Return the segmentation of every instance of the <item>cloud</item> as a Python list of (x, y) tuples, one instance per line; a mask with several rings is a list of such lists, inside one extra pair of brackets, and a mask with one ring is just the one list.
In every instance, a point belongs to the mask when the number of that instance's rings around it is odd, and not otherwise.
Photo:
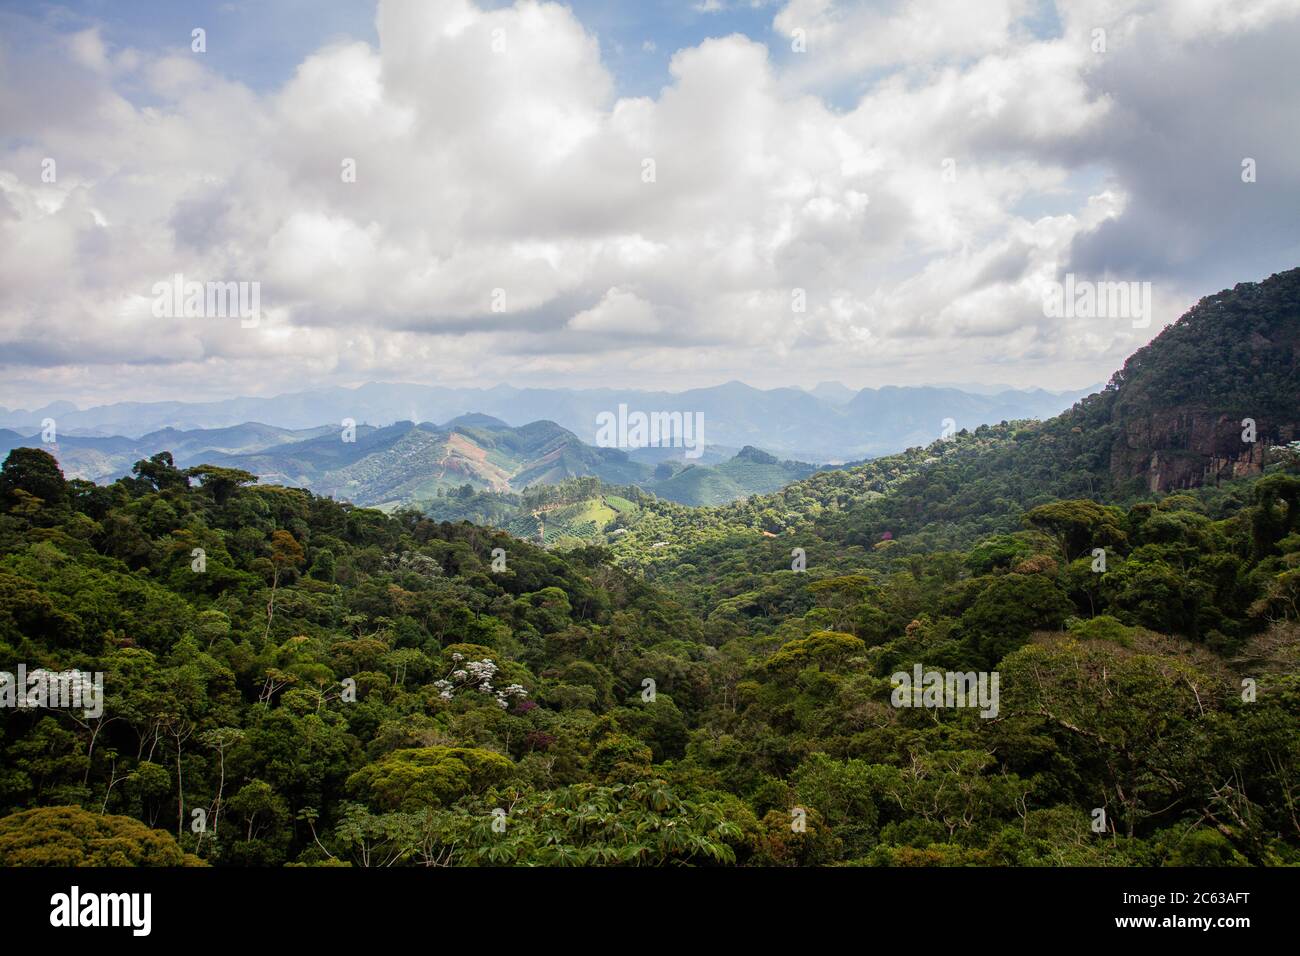
[(611, 287), (598, 304), (575, 315), (567, 324), (569, 328), (576, 331), (615, 336), (625, 336), (643, 339), (657, 334), (662, 327), (651, 304), (634, 293)]
[[(0, 151), (0, 403), (32, 406), (50, 398), (277, 392), (292, 384), (411, 378), (461, 384), (552, 383), (696, 385), (738, 376), (761, 385), (839, 377), (857, 384), (975, 377), (1063, 387), (1102, 379), (1141, 341), (1124, 325), (1066, 323), (1043, 316), (1041, 287), (1066, 271), (1159, 280), (1157, 328), (1201, 294), (1296, 263), (1300, 165), (1296, 156), (1298, 4), (1273, 0), (1061, 3), (1051, 30), (1035, 20), (1040, 4), (794, 0), (773, 13), (771, 37), (715, 36), (675, 50), (657, 96), (619, 98), (596, 36), (566, 6), (529, 2), (485, 10), (466, 0), (385, 0), (376, 10), (377, 44), (342, 38), (314, 50), (280, 87), (257, 91), (218, 70), (215, 54), (115, 48), (99, 30), (26, 23), (35, 46), (0, 41), (0, 126), (13, 133)], [(220, 318), (157, 320), (149, 309), (152, 284), (180, 272), (191, 279), (259, 282), (265, 317), (253, 330)], [(807, 31), (808, 53), (790, 53), (787, 36), (796, 27)], [(1240, 182), (1242, 157), (1258, 159), (1258, 183)], [(1093, 50), (1095, 29), (1106, 29), (1106, 52)], [(42, 178), (43, 160), (56, 160), (56, 180)]]
[[(1092, 274), (1130, 274), (1174, 287), (1199, 276), (1205, 292), (1300, 264), (1300, 168), (1295, 130), (1300, 119), (1300, 63), (1294, 53), (1300, 46), (1300, 2), (1237, 4), (1208, 0), (1199, 4), (1159, 5), (1108, 20), (1073, 12), (1067, 30), (1079, 34), (1091, 23), (1108, 28), (1109, 50), (1084, 77), (1092, 90), (1103, 91), (1113, 105), (1096, 139), (1082, 148), (1099, 156), (1128, 200), (1124, 213), (1075, 238), (1070, 259), (1071, 269)], [(1243, 182), (1243, 162), (1253, 162), (1257, 181)], [(1174, 26), (1172, 30), (1152, 29), (1162, 22)]]
[(772, 26), (783, 37), (795, 38), (797, 32), (806, 50), (792, 72), (803, 81), (824, 80), (834, 75), (854, 75), (877, 68), (902, 65), (929, 70), (935, 63), (988, 54), (1009, 48), (1013, 41), (1010, 28), (1030, 8), (1029, 0), (984, 0), (978, 4), (963, 0), (887, 0), (883, 2), (836, 2), (832, 0), (790, 0), (777, 15)]

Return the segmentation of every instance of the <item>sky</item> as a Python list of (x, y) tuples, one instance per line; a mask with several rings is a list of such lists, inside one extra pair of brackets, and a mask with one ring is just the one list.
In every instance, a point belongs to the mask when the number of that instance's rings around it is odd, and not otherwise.
[[(0, 2), (0, 406), (31, 409), (53, 401), (206, 400), (384, 380), (444, 384), (687, 389), (737, 379), (759, 387), (985, 382), (1068, 390), (1100, 382), (1200, 297), (1300, 263), (1300, 0), (699, 0), (569, 4), (459, 0)], [(1149, 282), (1151, 315), (1091, 315), (1047, 308), (1044, 294), (1069, 278), (1072, 283)], [(256, 321), (169, 301), (174, 276), (200, 287), (239, 283)]]

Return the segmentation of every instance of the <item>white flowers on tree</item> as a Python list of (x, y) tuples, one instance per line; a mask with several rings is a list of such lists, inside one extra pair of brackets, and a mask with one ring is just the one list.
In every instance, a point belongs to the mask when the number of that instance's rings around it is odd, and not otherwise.
[(511, 698), (525, 699), (527, 695), (526, 689), (520, 684), (511, 684), (499, 689), (494, 688), (492, 681), (499, 667), (491, 660), (465, 661), (464, 655), (453, 653), (452, 658), (458, 666), (445, 678), (434, 682), (434, 687), (438, 688), (440, 698), (444, 700), (452, 700), (458, 691), (474, 688), (483, 693), (494, 694), (499, 707), (507, 709)]

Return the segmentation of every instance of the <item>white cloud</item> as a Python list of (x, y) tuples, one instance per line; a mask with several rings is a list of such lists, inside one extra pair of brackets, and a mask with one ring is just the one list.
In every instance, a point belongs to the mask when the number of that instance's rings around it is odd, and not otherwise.
[(576, 331), (618, 336), (623, 335), (647, 336), (657, 334), (662, 328), (651, 304), (633, 293), (612, 287), (596, 305), (575, 315), (566, 325)]
[[(596, 38), (565, 6), (528, 2), (486, 11), (467, 1), (384, 0), (377, 13), (378, 43), (337, 41), (306, 57), (283, 88), (258, 93), (185, 51), (115, 50), (94, 30), (68, 35), (58, 56), (32, 57), (0, 43), (0, 81), (22, 70), (24, 89), (0, 82), (0, 126), (16, 132), (0, 157), (0, 341), (6, 362), (0, 401), (10, 405), (140, 388), (121, 384), (124, 369), (149, 365), (149, 387), (215, 394), (280, 391), (290, 384), (387, 378), (490, 384), (499, 380), (612, 384), (632, 369), (648, 384), (702, 384), (737, 375), (760, 384), (840, 377), (859, 383), (943, 378), (937, 368), (1061, 387), (1099, 380), (1137, 344), (1130, 329), (1070, 328), (1042, 316), (1040, 287), (1073, 261), (1110, 268), (1088, 243), (1121, 228), (1132, 263), (1152, 262), (1148, 248), (1215, 227), (1184, 194), (1161, 195), (1159, 171), (1146, 159), (1178, 148), (1222, 124), (1243, 139), (1228, 150), (1263, 149), (1277, 206), (1300, 195), (1282, 131), (1248, 144), (1244, 134), (1295, 103), (1297, 85), (1256, 85), (1252, 104), (1216, 96), (1193, 78), (1210, 61), (1223, 81), (1250, 87), (1232, 76), (1297, 32), (1296, 2), (1063, 3), (1060, 36), (1034, 36), (1019, 0), (979, 4), (942, 0), (873, 4), (794, 0), (774, 14), (777, 47), (796, 24), (809, 31), (809, 53), (773, 55), (757, 38), (721, 36), (675, 52), (660, 95), (619, 99)], [(191, 278), (260, 281), (267, 318), (256, 330), (215, 319), (159, 323), (140, 305), (155, 281), (179, 272)], [(1165, 275), (1168, 317), (1206, 288)], [(848, 106), (827, 103), (822, 90), (860, 84)], [(1096, 26), (1109, 30), (1109, 52), (1100, 59), (1088, 46)], [(58, 159), (58, 182), (41, 182), (42, 158)], [(1188, 169), (1165, 174), (1206, 188)], [(355, 183), (340, 176), (344, 160), (355, 161)], [(804, 290), (806, 310), (792, 309), (794, 289)]]

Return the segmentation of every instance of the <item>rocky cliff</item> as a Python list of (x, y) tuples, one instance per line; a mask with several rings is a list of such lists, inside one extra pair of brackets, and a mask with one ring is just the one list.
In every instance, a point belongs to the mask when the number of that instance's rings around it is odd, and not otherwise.
[(1254, 283), (1245, 283), (1203, 300), (1143, 349), (1133, 355), (1112, 381), (1111, 419), (1115, 434), (1109, 456), (1111, 479), (1119, 484), (1139, 480), (1151, 491), (1167, 491), (1258, 473), (1266, 464), (1269, 447), (1300, 439), (1300, 268)]

